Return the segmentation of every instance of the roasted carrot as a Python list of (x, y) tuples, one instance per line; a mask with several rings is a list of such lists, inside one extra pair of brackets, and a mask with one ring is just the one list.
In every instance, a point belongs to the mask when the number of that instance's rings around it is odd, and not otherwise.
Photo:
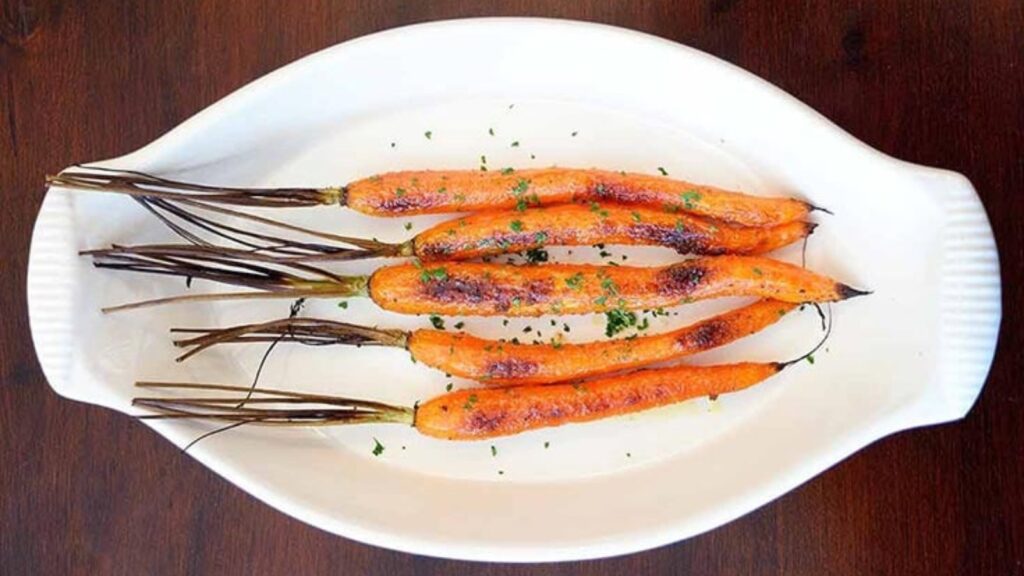
[(595, 420), (637, 412), (694, 398), (738, 391), (756, 384), (778, 373), (785, 365), (778, 363), (747, 363), (700, 367), (688, 366), (643, 370), (620, 376), (607, 377), (577, 384), (560, 384), (489, 389), (459, 390), (421, 403), (414, 412), (414, 425), (421, 434), (448, 440), (472, 440), (511, 435), (534, 429)]
[(587, 343), (569, 343), (521, 344), (483, 339), (466, 334), (426, 329), (411, 331), (374, 328), (310, 318), (288, 318), (257, 324), (251, 324), (218, 329), (175, 329), (171, 332), (198, 334), (175, 342), (177, 346), (190, 349), (179, 361), (216, 344), (255, 342), (295, 342), (318, 346), (333, 344), (393, 346), (407, 349), (414, 360), (449, 374), (479, 381), (489, 386), (549, 383), (583, 378), (676, 359), (721, 346), (755, 333), (777, 321), (797, 305), (773, 300), (763, 300), (666, 333)]
[(639, 206), (633, 207), (593, 202), (588, 205), (572, 204), (520, 211), (483, 212), (437, 225), (417, 235), (412, 242), (412, 253), (422, 260), (460, 260), (549, 246), (571, 246), (600, 244), (665, 246), (683, 254), (713, 255), (722, 254), (759, 254), (771, 251), (804, 238), (814, 229), (815, 223), (795, 221), (770, 227), (752, 227), (731, 225), (681, 213), (671, 213)]
[(864, 293), (794, 265), (761, 257), (739, 256), (717, 256), (697, 258), (662, 267), (615, 267), (563, 264), (516, 266), (474, 263), (441, 263), (428, 266), (402, 265), (379, 268), (369, 279), (368, 293), (378, 305), (387, 310), (410, 314), (537, 316), (547, 314), (579, 314), (622, 309), (651, 309), (704, 299), (729, 296), (753, 296), (793, 303), (838, 301)]
[[(189, 390), (238, 392), (240, 396), (189, 398), (161, 397), (134, 398), (133, 405), (154, 411), (140, 418), (197, 418), (235, 424), (314, 426), (371, 423), (396, 423), (410, 425), (422, 434), (445, 440), (475, 440), (511, 435), (534, 429), (595, 420), (638, 412), (703, 396), (715, 396), (748, 388), (778, 373), (791, 363), (748, 363), (713, 366), (687, 366), (642, 370), (625, 375), (606, 377), (579, 384), (561, 384), (461, 390), (444, 394), (411, 408), (369, 401), (266, 389), (204, 384), (138, 383), (141, 387)], [(288, 408), (266, 407), (287, 404)]]
[(306, 264), (284, 263), (258, 253), (207, 246), (155, 245), (86, 251), (97, 267), (188, 277), (256, 288), (266, 292), (220, 293), (178, 296), (125, 305), (106, 309), (110, 311), (174, 302), (276, 297), (280, 298), (368, 296), (385, 310), (410, 314), (539, 316), (545, 314), (571, 314), (666, 307), (696, 300), (728, 296), (753, 296), (793, 303), (838, 301), (866, 293), (794, 265), (762, 257), (744, 256), (721, 256), (696, 258), (668, 266), (644, 268), (562, 264), (527, 266), (458, 262), (396, 265), (380, 268), (368, 276), (341, 276)]
[(658, 176), (593, 169), (557, 168), (494, 171), (454, 170), (392, 172), (358, 180), (342, 187), (310, 188), (246, 188), (211, 186), (170, 180), (136, 172), (89, 168), (87, 172), (73, 169), (47, 179), (48, 184), (73, 189), (124, 193), (142, 197), (173, 199), (183, 198), (210, 203), (273, 207), (306, 206), (340, 204), (369, 215), (388, 216), (504, 209), (575, 202), (608, 202), (645, 205), (671, 212), (684, 212), (746, 226), (774, 226), (802, 219), (817, 208), (804, 201), (783, 197), (760, 197)]

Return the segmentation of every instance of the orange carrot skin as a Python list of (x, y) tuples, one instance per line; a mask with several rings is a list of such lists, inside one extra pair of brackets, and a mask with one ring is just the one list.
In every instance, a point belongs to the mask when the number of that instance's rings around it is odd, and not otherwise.
[(505, 209), (579, 202), (604, 201), (623, 204), (638, 204), (674, 212), (681, 211), (747, 226), (773, 226), (805, 218), (813, 207), (809, 203), (786, 197), (760, 197), (658, 176), (591, 169), (547, 168), (509, 171), (485, 171), (465, 170), (392, 172), (352, 182), (345, 189), (346, 205), (369, 215), (384, 216)]
[(667, 333), (633, 338), (575, 344), (515, 344), (482, 339), (465, 334), (431, 330), (414, 330), (408, 341), (408, 350), (417, 361), (454, 375), (479, 381), (488, 386), (500, 386), (549, 383), (583, 378), (679, 358), (724, 345), (757, 332), (777, 321), (798, 305), (774, 300), (762, 300), (745, 307), (725, 313)]
[(579, 314), (621, 309), (650, 309), (703, 299), (728, 296), (752, 296), (794, 303), (837, 301), (864, 293), (829, 278), (790, 264), (762, 257), (746, 256), (718, 256), (691, 259), (664, 267), (618, 267), (575, 264), (555, 264), (524, 266), (461, 262), (445, 262), (421, 265), (407, 264), (383, 267), (374, 272), (369, 281), (369, 296), (385, 310), (408, 314), (537, 316), (545, 314)]
[(640, 206), (629, 207), (621, 205), (593, 202), (588, 205), (570, 204), (519, 211), (482, 212), (437, 225), (417, 235), (414, 241), (414, 253), (423, 260), (462, 260), (553, 245), (570, 246), (601, 244), (640, 245), (659, 245), (675, 249), (678, 253), (703, 255), (732, 254), (762, 254), (805, 238), (816, 226), (811, 222), (795, 221), (769, 227), (738, 226), (714, 221), (680, 212), (672, 213)]
[(784, 365), (776, 363), (742, 363), (738, 364), (698, 367), (686, 366), (647, 370), (595, 380), (586, 383), (462, 390), (445, 394), (418, 405), (414, 424), (418, 431), (426, 435), (447, 440), (476, 440), (515, 434), (534, 429), (588, 421), (637, 412), (694, 398), (738, 391), (759, 383), (779, 372)]

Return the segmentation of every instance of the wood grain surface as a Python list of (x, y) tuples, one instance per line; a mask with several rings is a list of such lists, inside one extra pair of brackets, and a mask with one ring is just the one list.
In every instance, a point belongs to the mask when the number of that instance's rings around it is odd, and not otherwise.
[[(0, 377), (0, 574), (647, 574), (1024, 574), (1024, 342), (1021, 337), (1024, 247), (1024, 3), (1019, 0), (709, 0), (697, 2), (584, 0), (428, 1), (119, 1), (0, 0)], [(70, 164), (121, 155), (147, 143), (206, 106), (248, 82), (313, 51), (374, 31), (427, 20), (488, 15), (529, 15), (581, 19), (638, 29), (710, 52), (773, 82), (874, 147), (902, 159), (962, 171), (977, 185), (999, 241), (1004, 283), (1004, 320), (997, 359), (980, 401), (962, 422), (906, 432), (876, 443), (772, 504), (700, 537), (649, 552), (600, 561), (531, 566), (473, 564), (419, 557), (361, 545), (301, 524), (252, 499), (128, 417), (58, 398), (45, 383), (31, 347), (24, 292), (29, 235), (43, 193), (42, 176)]]

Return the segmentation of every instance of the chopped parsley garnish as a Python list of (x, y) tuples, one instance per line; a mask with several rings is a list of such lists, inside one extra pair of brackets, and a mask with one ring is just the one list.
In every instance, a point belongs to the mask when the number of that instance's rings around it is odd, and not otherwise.
[(579, 272), (567, 278), (566, 278), (565, 282), (568, 287), (574, 290), (579, 291), (582, 287), (584, 280), (583, 273)]
[(641, 215), (638, 212), (634, 211), (631, 214), (634, 221), (638, 223), (642, 221)]
[(395, 142), (391, 142), (390, 145), (391, 148), (395, 148), (396, 147), (396, 143)]
[(512, 147), (519, 147), (520, 145), (519, 141), (514, 141), (509, 145)]
[(663, 167), (659, 166), (657, 169), (662, 176), (668, 176), (668, 172)]
[(682, 233), (686, 231), (686, 229), (681, 219), (677, 219), (675, 223), (675, 229), (677, 232)]
[(453, 383), (449, 382), (446, 386), (445, 389), (448, 393), (449, 392), (453, 389)]
[(529, 184), (527, 180), (520, 178), (517, 183), (512, 189), (512, 193), (516, 196), (520, 196), (524, 194), (528, 189)]
[(374, 446), (372, 452), (374, 456), (378, 456), (382, 454), (385, 450), (384, 444), (383, 446), (378, 439), (374, 437)]
[(395, 191), (395, 196), (398, 197), (402, 197), (406, 194), (406, 190), (402, 188), (397, 188)]
[(609, 275), (608, 277), (605, 273), (599, 276), (601, 279), (601, 288), (609, 295), (614, 295), (618, 294), (618, 287)]
[(700, 193), (695, 190), (689, 190), (681, 195), (684, 205), (688, 209), (692, 209), (696, 203), (700, 201), (702, 197)]
[(440, 317), (436, 315), (430, 315), (429, 319), (434, 328), (440, 330), (445, 330), (445, 325), (444, 320)]
[(412, 229), (413, 225), (411, 222), (406, 222), (404, 225), (405, 230), (409, 231), (410, 230)]
[(627, 310), (617, 308), (606, 312), (605, 315), (607, 320), (605, 334), (607, 337), (611, 337), (618, 333), (623, 331), (630, 327), (637, 325), (637, 317), (635, 313)]
[(421, 270), (420, 281), (426, 283), (432, 280), (444, 280), (449, 277), (445, 268), (439, 267), (440, 268), (429, 269), (425, 268)]
[(488, 132), (490, 136), (494, 136), (495, 134), (495, 132), (493, 128), (488, 128)]
[(752, 268), (752, 270), (753, 273), (758, 276), (762, 276), (763, 274), (762, 270), (760, 268), (756, 267)]
[(522, 231), (523, 227), (523, 223), (519, 220), (514, 220), (510, 222), (509, 227), (513, 232), (518, 232)]
[(454, 328), (458, 330), (463, 328), (465, 324), (464, 323), (463, 321), (459, 321), (453, 325)]
[(571, 137), (576, 137), (578, 135), (578, 131), (574, 131), (571, 133)]
[(492, 457), (496, 457), (497, 455), (497, 450), (496, 446), (492, 445), (490, 447)]
[(429, 130), (425, 132), (424, 135), (427, 139), (431, 139), (432, 137), (432, 131)]
[(544, 447), (545, 449), (549, 448), (550, 444), (549, 440), (544, 442)]
[(340, 301), (337, 306), (343, 309), (347, 309), (348, 307), (348, 302), (346, 301)]
[(808, 354), (806, 360), (807, 358), (808, 363), (812, 364), (812, 366), (815, 362), (815, 359), (813, 355), (814, 354)]
[(547, 251), (541, 248), (533, 248), (526, 251), (525, 256), (527, 263), (534, 264), (548, 261), (549, 255)]
[(590, 211), (599, 214), (603, 218), (608, 217), (609, 213), (605, 210), (602, 209), (600, 205), (596, 202), (590, 202)]
[(464, 410), (472, 410), (474, 406), (478, 400), (477, 394), (470, 394), (468, 397), (466, 402), (463, 407)]
[(506, 175), (512, 174), (514, 171), (514, 169), (510, 167), (507, 167), (501, 170), (501, 174)]

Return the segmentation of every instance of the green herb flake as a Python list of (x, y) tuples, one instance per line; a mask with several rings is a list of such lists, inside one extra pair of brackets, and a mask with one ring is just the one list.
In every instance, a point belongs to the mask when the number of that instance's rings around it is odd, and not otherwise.
[(511, 167), (507, 167), (501, 170), (501, 175), (509, 175), (513, 173), (515, 169)]
[(497, 456), (497, 450), (496, 446), (492, 445), (490, 446), (490, 450), (493, 458)]
[(467, 399), (463, 407), (464, 410), (472, 410), (474, 406), (477, 402), (478, 398), (476, 394), (470, 394)]
[(636, 313), (619, 308), (605, 312), (606, 320), (605, 336), (611, 337), (625, 330), (630, 327), (637, 325), (637, 318)]
[(493, 128), (488, 128), (488, 134), (491, 136), (495, 136), (495, 132)]
[(565, 279), (565, 282), (568, 287), (576, 291), (581, 290), (584, 281), (584, 277), (581, 271)]
[(528, 263), (535, 264), (549, 261), (549, 256), (548, 252), (541, 248), (533, 248), (526, 251), (525, 257)]
[(395, 191), (395, 196), (398, 197), (402, 197), (406, 195), (406, 190), (402, 188), (397, 188)]
[(456, 322), (453, 326), (455, 329), (460, 330), (464, 327), (465, 323), (462, 321)]
[(453, 383), (449, 382), (446, 386), (445, 388), (446, 392), (450, 392), (453, 388)]
[(550, 442), (549, 441), (545, 441), (544, 444), (544, 448), (547, 449), (549, 448), (550, 444)]
[(574, 131), (571, 133), (571, 137), (576, 137), (578, 135), (578, 131)]
[(374, 446), (372, 452), (373, 456), (379, 456), (385, 451), (385, 447), (378, 439), (374, 437)]
[(685, 208), (689, 209), (693, 209), (696, 203), (700, 201), (702, 197), (700, 193), (692, 189), (685, 192), (681, 195)]
[(662, 176), (668, 176), (669, 174), (665, 168), (660, 166), (656, 168)]
[(815, 359), (813, 355), (814, 354), (808, 354), (806, 360), (807, 358), (808, 363), (812, 365), (815, 363)]
[(343, 309), (347, 309), (349, 304), (347, 301), (340, 301), (337, 306)]
[(511, 190), (514, 196), (519, 197), (526, 193), (529, 187), (529, 183), (526, 179), (520, 178), (517, 182), (515, 186)]
[(514, 220), (510, 222), (509, 227), (513, 232), (521, 232), (523, 229), (523, 223), (519, 220)]
[(763, 274), (762, 270), (761, 269), (757, 267), (753, 267), (752, 270), (753, 273), (758, 276), (762, 276)]
[(429, 269), (425, 268), (421, 269), (420, 278), (421, 282), (426, 283), (430, 282), (432, 280), (444, 280), (449, 277), (445, 268), (439, 267), (440, 268)]
[(440, 317), (436, 315), (430, 315), (429, 319), (434, 328), (440, 330), (445, 330), (445, 325), (444, 320)]
[(519, 141), (513, 141), (510, 145), (510, 147), (519, 147), (520, 145)]
[(411, 222), (406, 222), (404, 225), (405, 230), (409, 231), (410, 230), (412, 229), (413, 225)]
[(639, 223), (643, 220), (639, 212), (634, 211), (630, 213), (632, 217), (635, 222)]
[(430, 139), (432, 138), (432, 131), (428, 130), (429, 131), (425, 131), (424, 134), (425, 138)]

